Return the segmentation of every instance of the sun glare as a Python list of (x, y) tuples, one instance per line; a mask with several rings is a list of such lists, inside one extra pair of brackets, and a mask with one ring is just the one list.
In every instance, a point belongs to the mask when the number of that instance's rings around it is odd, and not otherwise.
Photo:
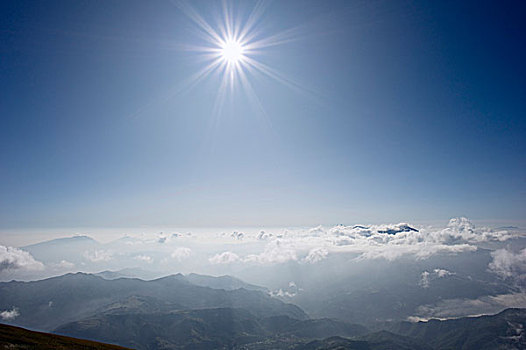
[(265, 34), (258, 26), (261, 22), (266, 6), (263, 1), (257, 3), (251, 12), (234, 14), (233, 7), (229, 1), (225, 0), (222, 7), (222, 12), (218, 14), (219, 21), (215, 25), (206, 21), (191, 5), (189, 1), (177, 1), (176, 5), (193, 21), (197, 28), (199, 36), (204, 40), (204, 45), (189, 45), (190, 50), (200, 54), (206, 63), (204, 67), (189, 79), (191, 85), (195, 85), (206, 77), (217, 73), (221, 80), (214, 104), (214, 114), (220, 113), (227, 94), (231, 94), (237, 91), (244, 91), (253, 105), (265, 114), (263, 107), (252, 85), (251, 80), (265, 76), (294, 89), (302, 88), (302, 86), (261, 61), (256, 57), (267, 48), (274, 47), (295, 40), (297, 30), (288, 30), (281, 32)]
[(242, 59), (243, 57), (244, 49), (243, 45), (239, 42), (234, 40), (227, 40), (221, 47), (221, 57), (225, 60), (230, 63), (235, 63)]

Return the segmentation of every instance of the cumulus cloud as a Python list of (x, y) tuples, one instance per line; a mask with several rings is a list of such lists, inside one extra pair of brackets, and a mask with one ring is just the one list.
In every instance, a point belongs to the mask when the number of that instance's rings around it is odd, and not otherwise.
[(5, 310), (0, 312), (0, 318), (3, 320), (7, 321), (12, 320), (19, 316), (20, 314), (18, 310), (18, 309), (13, 307), (11, 310)]
[(522, 288), (526, 287), (526, 247), (519, 252), (515, 253), (506, 249), (499, 249), (491, 253), (493, 259), (488, 266), (489, 271), (493, 272), (504, 279), (510, 279), (517, 283)]
[(83, 255), (86, 259), (92, 262), (106, 262), (112, 260), (114, 254), (110, 251), (104, 250), (95, 250), (93, 251), (85, 251)]
[(282, 244), (280, 240), (276, 240), (271, 242), (267, 245), (262, 253), (258, 254), (252, 254), (245, 257), (244, 262), (254, 262), (262, 264), (283, 263), (289, 261), (296, 261), (297, 259), (296, 250), (290, 246)]
[(285, 298), (283, 297), (292, 298), (294, 297), (298, 294), (295, 292), (291, 292), (281, 289), (279, 289), (275, 291), (271, 291), (269, 294), (274, 297), (278, 297)]
[(134, 257), (135, 260), (142, 261), (151, 264), (153, 262), (153, 258), (147, 255), (139, 255)]
[(419, 284), (424, 288), (429, 288), (430, 283), (429, 278), (430, 273), (427, 271), (423, 271), (421, 275), (421, 279)]
[(236, 262), (240, 261), (240, 259), (238, 255), (234, 253), (227, 251), (217, 254), (209, 258), (209, 262), (212, 264), (227, 264)]
[(434, 269), (433, 272), (438, 276), (436, 277), (441, 278), (449, 276), (455, 273), (453, 273), (447, 270), (443, 269)]
[(449, 222), (447, 227), (452, 228), (461, 233), (465, 233), (470, 234), (474, 233), (475, 227), (475, 226), (468, 218), (464, 217), (459, 217), (455, 218), (451, 218)]
[(498, 242), (502, 242), (512, 238), (517, 237), (517, 233), (506, 230), (494, 230), (487, 228), (476, 228), (474, 224), (468, 219), (464, 217), (459, 217), (457, 218), (452, 218), (445, 229), (432, 232), (431, 238), (436, 241), (448, 244), (452, 244), (458, 242), (479, 243), (495, 241)]
[(174, 259), (180, 262), (181, 261), (186, 259), (190, 257), (192, 253), (192, 250), (188, 248), (184, 247), (178, 247), (172, 252), (170, 256)]
[(228, 251), (215, 255), (209, 258), (209, 262), (212, 264), (226, 264), (238, 262), (261, 264), (273, 264), (282, 263), (290, 261), (297, 261), (298, 259), (295, 249), (287, 244), (283, 244), (280, 240), (273, 240), (267, 244), (262, 252), (258, 254), (249, 254), (243, 257), (235, 253)]
[(0, 272), (7, 270), (16, 270), (20, 269), (31, 270), (41, 270), (45, 267), (40, 261), (35, 260), (31, 254), (23, 250), (16, 248), (12, 247), (8, 247), (0, 245)]
[(264, 241), (270, 240), (273, 236), (273, 234), (272, 233), (268, 233), (264, 231), (260, 231), (257, 236), (256, 235), (257, 240)]
[[(231, 251), (236, 257), (226, 255), (220, 259), (220, 254), (209, 259), (215, 263), (223, 261), (227, 263), (238, 262), (265, 264), (283, 263), (290, 261), (296, 261), (304, 263), (316, 263), (326, 258), (328, 254), (339, 253), (349, 253), (356, 254), (356, 260), (381, 259), (392, 261), (409, 255), (419, 260), (427, 259), (435, 255), (458, 254), (476, 251), (481, 243), (492, 242), (500, 242), (522, 235), (519, 231), (494, 230), (486, 228), (478, 228), (466, 218), (460, 217), (451, 219), (445, 228), (437, 229), (422, 227), (416, 228), (412, 225), (404, 223), (381, 225), (357, 225), (351, 226), (339, 225), (332, 227), (319, 226), (309, 229), (294, 229), (284, 230), (279, 235), (261, 231), (257, 234), (250, 236), (242, 235), (243, 239), (250, 243), (248, 238), (255, 238), (256, 242), (266, 242), (262, 251), (244, 255), (240, 246)], [(240, 233), (236, 231), (232, 234), (235, 239), (239, 239)], [(443, 274), (435, 277), (443, 277), (448, 274), (445, 270), (436, 274)], [(231, 236), (223, 233), (222, 237)]]
[(326, 233), (322, 226), (320, 224), (319, 226), (309, 229), (309, 231), (308, 231), (311, 236), (322, 236), (326, 234)]
[(335, 245), (340, 246), (355, 245), (353, 246), (366, 245), (383, 245), (410, 246), (421, 243), (422, 245), (427, 247), (427, 251), (418, 256), (425, 257), (431, 254), (449, 249), (454, 253), (456, 248), (447, 248), (447, 246), (456, 246), (465, 247), (463, 244), (475, 245), (479, 243), (494, 241), (501, 242), (516, 237), (521, 234), (515, 231), (498, 230), (494, 230), (487, 228), (475, 228), (474, 224), (465, 217), (451, 219), (446, 228), (435, 230), (430, 229), (418, 230), (405, 223), (393, 225), (377, 225), (365, 226), (361, 225), (351, 226), (345, 226), (341, 225), (333, 227), (327, 231), (328, 235)]
[(290, 281), (287, 288), (283, 289), (281, 288), (277, 290), (269, 292), (270, 295), (274, 297), (288, 298), (292, 298), (296, 296), (300, 290), (294, 281)]
[(447, 270), (436, 268), (431, 273), (427, 271), (422, 272), (419, 284), (422, 288), (429, 288), (431, 281), (439, 278), (443, 278), (455, 274)]
[(239, 240), (243, 240), (243, 239), (245, 235), (244, 233), (235, 231), (230, 235), (233, 239)]
[(492, 229), (482, 227), (478, 228), (468, 219), (464, 217), (458, 217), (450, 220), (446, 227), (442, 229), (422, 228), (415, 228), (406, 223), (383, 225), (362, 225), (348, 226), (340, 225), (325, 229), (320, 226), (307, 231), (306, 235), (319, 244), (322, 239), (325, 247), (330, 250), (360, 253), (359, 259), (374, 259), (383, 258), (391, 261), (407, 255), (412, 255), (419, 259), (426, 259), (436, 254), (457, 254), (476, 250), (480, 244), (490, 242), (503, 242), (512, 238), (520, 237), (522, 233), (518, 230)]
[(328, 250), (324, 248), (314, 248), (309, 251), (309, 252), (307, 256), (303, 259), (304, 262), (313, 264), (321, 261), (325, 259), (327, 259), (326, 258), (328, 254)]

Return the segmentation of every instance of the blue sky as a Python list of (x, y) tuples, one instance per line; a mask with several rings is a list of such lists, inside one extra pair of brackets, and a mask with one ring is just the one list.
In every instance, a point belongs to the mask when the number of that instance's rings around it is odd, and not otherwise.
[[(521, 2), (393, 1), (277, 1), (269, 4), (258, 25), (264, 37), (295, 27), (291, 41), (260, 50), (257, 59), (300, 84), (299, 90), (256, 73), (248, 77), (265, 112), (261, 112), (241, 88), (228, 95), (221, 113), (212, 112), (221, 77), (213, 74), (189, 90), (184, 82), (207, 64), (187, 46), (203, 44), (195, 25), (174, 2), (108, 1), (13, 1), (0, 4), (0, 224), (3, 229), (89, 226), (175, 225), (180, 226), (291, 225), (445, 220), (462, 214), (476, 220), (523, 221), (526, 210), (526, 43), (526, 10)], [(222, 16), (218, 2), (191, 2), (193, 8), (208, 20)], [(249, 13), (255, 2), (230, 3), (238, 15)]]

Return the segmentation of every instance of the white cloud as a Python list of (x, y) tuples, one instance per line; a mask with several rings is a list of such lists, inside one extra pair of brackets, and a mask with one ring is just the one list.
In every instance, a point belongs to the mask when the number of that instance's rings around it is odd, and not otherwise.
[(371, 259), (384, 258), (388, 260), (394, 260), (406, 255), (413, 255), (418, 259), (426, 259), (435, 254), (449, 253), (454, 254), (476, 250), (479, 244), (487, 242), (502, 242), (512, 238), (520, 237), (522, 233), (517, 230), (494, 230), (482, 227), (477, 229), (474, 224), (465, 217), (452, 218), (445, 229), (419, 228), (417, 232), (409, 225), (404, 223), (393, 225), (346, 226), (340, 225), (327, 230), (327, 240), (331, 242), (333, 246), (342, 247), (341, 250), (362, 253), (361, 259)]
[(13, 307), (11, 310), (5, 310), (1, 312), (0, 313), (0, 318), (2, 318), (2, 320), (6, 320), (7, 321), (12, 320), (19, 316), (20, 314), (18, 310), (18, 309)]
[(234, 231), (230, 236), (235, 239), (238, 240), (243, 240), (244, 236), (245, 236), (244, 233), (240, 232)]
[(457, 253), (476, 249), (477, 244), (485, 242), (500, 242), (520, 236), (520, 232), (512, 232), (504, 230), (494, 230), (486, 228), (476, 228), (466, 217), (452, 218), (445, 229), (421, 229), (417, 230), (404, 223), (394, 225), (346, 226), (339, 225), (327, 230), (328, 238), (335, 246), (345, 247), (350, 246), (356, 247), (350, 250), (359, 251), (361, 247), (365, 253), (374, 250), (361, 258), (375, 258), (382, 257), (392, 260), (407, 254), (412, 254), (423, 260), (434, 254), (446, 252)]
[(447, 270), (443, 269), (434, 269), (433, 272), (438, 276), (436, 277), (441, 278), (449, 276), (455, 274)]
[[(264, 264), (282, 263), (290, 261), (299, 261), (305, 263), (319, 262), (334, 253), (355, 253), (358, 260), (375, 259), (385, 259), (391, 261), (408, 256), (412, 256), (419, 260), (427, 259), (438, 254), (449, 254), (453, 255), (476, 251), (481, 243), (488, 242), (501, 242), (513, 237), (517, 237), (522, 233), (516, 230), (512, 233), (502, 230), (493, 230), (486, 228), (476, 228), (473, 223), (464, 217), (451, 219), (447, 226), (442, 229), (434, 229), (430, 227), (418, 227), (405, 223), (382, 225), (361, 225), (349, 226), (339, 225), (327, 228), (320, 226), (309, 229), (291, 229), (283, 230), (282, 234), (274, 235), (262, 231), (257, 234), (243, 237), (248, 244), (252, 244), (248, 238), (253, 238), (257, 243), (265, 240), (266, 244), (262, 250), (245, 255), (241, 244), (231, 251), (238, 258), (224, 257), (219, 261), (219, 256), (213, 257), (211, 261), (242, 262)], [(237, 239), (238, 231), (232, 236)], [(448, 274), (444, 270), (441, 274)]]
[(433, 240), (448, 244), (453, 244), (457, 242), (478, 243), (494, 241), (501, 242), (512, 238), (517, 237), (517, 233), (504, 230), (494, 230), (487, 228), (476, 228), (474, 224), (468, 219), (464, 217), (457, 218), (452, 218), (445, 229), (431, 232), (431, 237)]
[(296, 296), (297, 294), (296, 292), (292, 292), (286, 291), (282, 289), (279, 289), (275, 291), (271, 291), (269, 294), (274, 297), (282, 297), (292, 298)]
[(265, 241), (270, 240), (273, 236), (273, 234), (272, 233), (268, 233), (264, 231), (260, 231), (257, 236), (257, 240)]
[(19, 269), (32, 270), (41, 270), (45, 267), (40, 261), (35, 260), (31, 254), (23, 250), (17, 248), (9, 247), (4, 246), (0, 245), (0, 272), (6, 270), (15, 270)]
[(310, 250), (308, 254), (303, 260), (304, 262), (313, 264), (321, 261), (325, 259), (328, 255), (328, 250), (320, 247), (321, 248), (314, 248)]
[(429, 288), (430, 283), (429, 278), (430, 273), (427, 271), (423, 271), (421, 275), (421, 279), (419, 284), (424, 288)]
[(440, 278), (444, 278), (446, 277), (455, 274), (447, 270), (436, 268), (431, 273), (427, 271), (422, 271), (421, 276), (419, 284), (422, 288), (429, 288), (430, 286), (431, 281)]
[(455, 218), (451, 218), (447, 226), (457, 231), (457, 232), (470, 234), (474, 233), (475, 227), (475, 226), (470, 220), (465, 217), (459, 217)]
[(292, 298), (298, 295), (299, 292), (303, 290), (304, 289), (298, 288), (298, 287), (294, 281), (290, 281), (287, 288), (281, 288), (277, 290), (273, 291), (270, 292), (270, 295), (274, 297), (281, 297)]
[(211, 264), (227, 264), (236, 262), (240, 261), (240, 259), (238, 255), (234, 253), (227, 251), (224, 252), (219, 254), (215, 255), (208, 259)]
[(86, 259), (92, 262), (106, 262), (112, 260), (113, 253), (111, 251), (103, 250), (96, 250), (92, 251), (85, 251), (83, 255)]
[(319, 226), (309, 229), (309, 231), (308, 231), (311, 236), (322, 236), (326, 234), (326, 233), (322, 226), (320, 224)]
[(526, 247), (517, 253), (504, 249), (499, 249), (491, 253), (493, 259), (490, 263), (488, 267), (490, 271), (495, 273), (505, 279), (513, 279), (520, 287), (526, 287)]
[(172, 252), (170, 256), (174, 259), (180, 262), (181, 261), (186, 259), (190, 257), (192, 253), (192, 250), (188, 248), (184, 247), (178, 247)]
[(213, 264), (226, 264), (238, 262), (265, 264), (283, 263), (289, 261), (298, 261), (295, 249), (287, 245), (282, 244), (279, 240), (275, 240), (268, 243), (260, 254), (249, 254), (242, 258), (238, 254), (228, 251), (215, 255), (209, 258), (209, 262)]
[(244, 262), (255, 262), (260, 264), (264, 264), (283, 263), (289, 261), (296, 261), (297, 259), (296, 250), (288, 245), (282, 244), (280, 240), (276, 240), (271, 242), (267, 245), (262, 253), (258, 254), (252, 254), (245, 257)]
[(146, 262), (146, 263), (151, 264), (153, 262), (153, 258), (149, 256), (145, 255), (139, 255), (134, 257), (135, 260)]

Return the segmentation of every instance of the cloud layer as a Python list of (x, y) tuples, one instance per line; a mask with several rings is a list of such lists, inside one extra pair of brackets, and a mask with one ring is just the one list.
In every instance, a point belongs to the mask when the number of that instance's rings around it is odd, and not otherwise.
[(377, 259), (395, 260), (405, 256), (412, 256), (417, 259), (427, 259), (436, 254), (456, 254), (476, 251), (481, 244), (493, 242), (503, 242), (512, 238), (519, 237), (517, 233), (504, 230), (494, 230), (487, 228), (476, 228), (474, 224), (465, 217), (452, 218), (444, 229), (422, 228), (416, 228), (406, 223), (382, 225), (360, 225), (348, 226), (340, 225), (328, 228), (320, 226), (311, 229), (295, 230), (284, 230), (280, 233), (273, 233), (262, 231), (251, 237), (247, 234), (243, 236), (244, 243), (249, 243), (251, 238), (255, 241), (266, 244), (259, 253), (243, 254), (242, 249), (219, 252), (210, 257), (209, 261), (213, 264), (224, 263), (249, 263), (266, 264), (283, 263), (289, 261), (297, 261), (301, 263), (317, 263), (328, 258), (330, 254), (339, 253), (355, 253), (358, 260)]

